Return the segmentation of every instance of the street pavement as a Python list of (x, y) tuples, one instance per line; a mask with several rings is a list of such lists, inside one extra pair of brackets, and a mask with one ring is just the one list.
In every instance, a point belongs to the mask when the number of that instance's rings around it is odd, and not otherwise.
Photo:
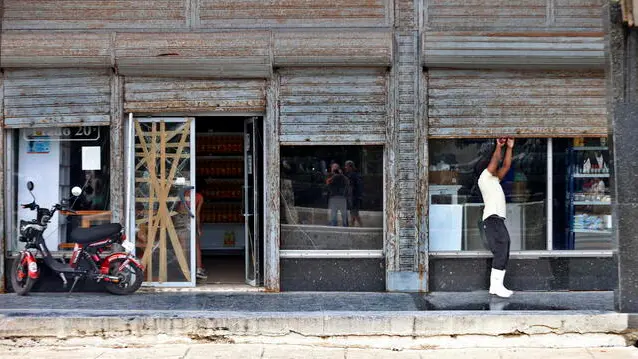
[(115, 359), (132, 358), (139, 359), (150, 358), (154, 359), (167, 358), (255, 358), (290, 359), (294, 358), (349, 359), (369, 358), (390, 359), (485, 359), (489, 358), (506, 359), (552, 358), (571, 359), (575, 358), (598, 359), (638, 359), (638, 348), (633, 347), (621, 348), (559, 349), (536, 349), (530, 348), (508, 349), (431, 349), (398, 351), (356, 348), (340, 348), (281, 345), (235, 344), (182, 344), (160, 345), (120, 348), (107, 347), (49, 346), (29, 345), (21, 346), (6, 344), (0, 346), (0, 359), (30, 358), (65, 359)]

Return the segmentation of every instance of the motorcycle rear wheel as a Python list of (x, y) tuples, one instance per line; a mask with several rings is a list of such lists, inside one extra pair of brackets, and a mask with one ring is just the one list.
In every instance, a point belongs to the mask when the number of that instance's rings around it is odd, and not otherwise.
[[(11, 268), (11, 282), (14, 292), (18, 295), (23, 296), (28, 294), (32, 288), (36, 281), (36, 279), (31, 278), (29, 275), (29, 271), (28, 264), (22, 263), (22, 257), (16, 257)], [(22, 280), (18, 277), (21, 272), (23, 277)]]
[(132, 263), (129, 262), (120, 272), (119, 268), (126, 259), (117, 259), (110, 263), (109, 270), (109, 276), (116, 276), (120, 277), (120, 283), (105, 282), (105, 287), (108, 292), (118, 295), (125, 295), (132, 294), (140, 288), (143, 280), (143, 271)]

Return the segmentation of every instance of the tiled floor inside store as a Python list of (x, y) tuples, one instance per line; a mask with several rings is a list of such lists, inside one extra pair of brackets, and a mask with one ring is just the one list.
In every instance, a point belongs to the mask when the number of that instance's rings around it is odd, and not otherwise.
[(198, 284), (241, 284), (245, 283), (245, 264), (243, 256), (204, 256), (202, 259), (203, 265), (206, 270), (208, 277), (206, 281)]

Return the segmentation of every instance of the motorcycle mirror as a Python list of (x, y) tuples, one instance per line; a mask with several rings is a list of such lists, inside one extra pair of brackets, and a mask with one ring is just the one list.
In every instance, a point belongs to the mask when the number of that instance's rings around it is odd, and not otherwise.
[(80, 187), (76, 186), (71, 189), (71, 191), (72, 195), (77, 197), (78, 196), (82, 194), (82, 189)]
[(26, 185), (27, 185), (27, 189), (30, 191), (32, 191), (34, 189), (34, 185), (32, 181), (28, 181)]

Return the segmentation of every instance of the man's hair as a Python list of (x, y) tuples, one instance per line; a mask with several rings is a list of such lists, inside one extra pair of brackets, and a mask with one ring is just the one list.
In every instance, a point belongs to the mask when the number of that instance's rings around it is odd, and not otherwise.
[(348, 159), (345, 163), (346, 168), (347, 167), (350, 167), (355, 168), (355, 165), (353, 161), (349, 160)]
[(475, 174), (479, 175), (487, 168), (491, 160), (493, 154), (495, 150), (494, 142), (490, 140), (491, 141), (486, 141), (481, 145), (479, 149), (478, 154), (480, 158), (475, 165)]

